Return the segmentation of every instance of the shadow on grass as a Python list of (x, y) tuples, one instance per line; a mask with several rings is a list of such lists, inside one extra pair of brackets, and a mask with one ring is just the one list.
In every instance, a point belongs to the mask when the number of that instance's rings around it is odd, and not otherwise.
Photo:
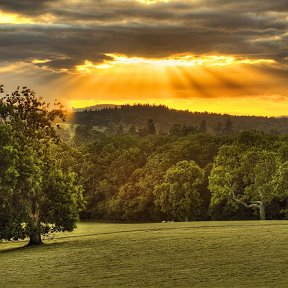
[[(38, 250), (40, 251), (44, 249), (53, 249), (58, 247), (69, 246), (74, 245), (75, 240), (74, 239), (70, 239), (65, 241), (56, 241), (59, 239), (54, 239), (52, 240), (47, 240), (43, 243), (38, 245), (31, 245), (26, 241), (14, 242), (10, 242), (0, 243), (0, 254), (18, 252), (16, 253), (27, 251), (34, 251)], [(12, 246), (17, 245), (16, 247), (4, 247), (10, 245)], [(21, 246), (19, 245), (24, 244)]]
[[(48, 244), (44, 243), (37, 245), (29, 245), (29, 243), (24, 243), (26, 242), (22, 243), (25, 245), (21, 246), (5, 248), (1, 249), (1, 244), (0, 247), (0, 254), (5, 253), (9, 253), (18, 252), (35, 250), (39, 248), (43, 248), (53, 246), (56, 244), (57, 245), (62, 243), (50, 243)], [(9, 244), (10, 243), (6, 243), (2, 245)], [(21, 244), (19, 243), (14, 243), (19, 245)]]
[[(142, 232), (153, 232), (175, 230), (205, 229), (226, 228), (236, 227), (240, 228), (255, 227), (259, 226), (256, 224), (261, 223), (260, 227), (263, 227), (272, 226), (271, 224), (263, 222), (258, 221), (257, 223), (251, 223), (247, 222), (241, 225), (229, 223), (228, 225), (206, 225), (205, 221), (202, 225), (197, 226), (165, 227), (166, 226), (161, 227), (144, 229), (138, 228), (140, 229), (135, 229), (119, 231), (102, 232), (74, 235), (57, 236), (55, 239), (51, 240), (44, 239), (44, 243), (40, 245), (30, 245), (25, 241), (23, 241), (23, 246), (19, 246), (22, 242), (10, 242), (0, 243), (0, 254), (5, 253), (9, 253), (27, 251), (27, 250), (31, 251), (31, 249), (35, 250), (39, 248), (44, 249), (56, 248), (57, 247), (74, 245), (75, 238), (82, 239), (87, 237), (96, 236), (100, 236), (116, 234), (122, 234)], [(272, 224), (274, 225), (280, 226), (287, 226), (288, 221), (283, 221), (283, 223)], [(5, 248), (5, 244), (17, 244), (17, 247), (13, 247)]]
[(5, 248), (7, 249), (4, 248), (3, 251), (1, 248), (0, 252), (1, 254), (6, 253), (18, 252), (23, 251), (28, 249), (30, 248), (26, 245), (18, 247)]

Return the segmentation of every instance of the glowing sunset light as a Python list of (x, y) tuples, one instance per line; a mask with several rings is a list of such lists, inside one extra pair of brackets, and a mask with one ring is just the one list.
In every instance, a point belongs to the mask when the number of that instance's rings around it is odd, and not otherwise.
[(272, 115), (288, 115), (288, 88), (287, 84), (288, 70), (287, 29), (288, 22), (286, 1), (258, 1), (162, 0), (76, 0), (46, 1), (14, 0), (0, 2), (1, 45), (0, 50), (0, 73), (1, 83), (10, 91), (19, 85), (30, 87), (51, 102), (56, 98), (70, 106), (78, 107), (104, 103), (122, 104), (145, 103), (166, 104), (171, 107), (191, 110), (239, 114)]
[(136, 0), (139, 2), (146, 5), (157, 4), (155, 3), (165, 2), (163, 3), (170, 1), (168, 0)]
[(28, 17), (20, 14), (5, 12), (0, 10), (0, 24), (8, 24), (19, 25), (31, 24), (29, 25), (38, 24), (45, 24), (43, 23), (52, 24), (55, 19), (55, 18), (52, 14), (48, 13), (42, 14), (44, 15), (39, 15), (32, 17)]
[(111, 67), (112, 66), (108, 63), (99, 64), (95, 64), (92, 62), (88, 60), (85, 60), (84, 64), (80, 65), (78, 65), (75, 67), (77, 72), (91, 73), (96, 69), (107, 69)]
[(52, 60), (46, 59), (35, 59), (31, 61), (33, 64), (42, 64), (50, 62)]
[(233, 56), (221, 56), (209, 55), (205, 56), (185, 55), (173, 55), (169, 57), (163, 58), (155, 58), (133, 57), (129, 57), (125, 55), (115, 54), (105, 54), (113, 60), (107, 60), (102, 63), (94, 63), (88, 60), (85, 60), (84, 64), (76, 66), (76, 71), (80, 72), (89, 73), (94, 73), (95, 70), (102, 69), (116, 68), (120, 66), (134, 66), (138, 65), (145, 66), (162, 67), (166, 68), (173, 67), (196, 67), (198, 66), (211, 67), (232, 65), (243, 64), (272, 64), (276, 62), (271, 59), (259, 59), (237, 58)]
[[(260, 115), (274, 115), (276, 110), (271, 110), (271, 105), (281, 107), (286, 100), (285, 96), (280, 102), (275, 97), (268, 103), (269, 97), (256, 98), (248, 94), (258, 95), (266, 87), (270, 87), (275, 80), (263, 73), (257, 67), (269, 67), (275, 65), (275, 61), (271, 59), (253, 59), (235, 56), (213, 55), (196, 56), (191, 54), (177, 54), (169, 57), (157, 58), (134, 57), (118, 54), (106, 54), (110, 59), (99, 63), (86, 60), (83, 64), (76, 67), (77, 74), (79, 78), (78, 85), (71, 88), (66, 97), (70, 107), (85, 107), (106, 102), (119, 105), (126, 103), (132, 104), (137, 103), (164, 104), (174, 108), (201, 111), (217, 112), (230, 111), (235, 114), (251, 114), (257, 102), (261, 103), (262, 109), (254, 113)], [(278, 84), (278, 90), (283, 91), (283, 85)], [(243, 93), (247, 94), (241, 100)], [(237, 107), (238, 111), (232, 108)], [(125, 99), (121, 96), (125, 94)]]
[(32, 19), (26, 17), (20, 16), (17, 14), (4, 12), (0, 10), (0, 24), (31, 24), (33, 23)]

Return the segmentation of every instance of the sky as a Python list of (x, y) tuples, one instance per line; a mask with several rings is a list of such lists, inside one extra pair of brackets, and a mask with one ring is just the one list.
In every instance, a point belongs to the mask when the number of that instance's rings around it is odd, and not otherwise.
[(4, 84), (7, 91), (14, 91), (18, 85), (27, 86), (51, 103), (56, 98), (69, 108), (73, 107), (78, 108), (102, 103), (125, 104), (141, 103), (162, 104), (178, 109), (245, 115), (279, 116), (288, 115), (288, 0), (246, 0), (238, 1), (216, 0), (149, 0), (0, 0), (0, 84)]

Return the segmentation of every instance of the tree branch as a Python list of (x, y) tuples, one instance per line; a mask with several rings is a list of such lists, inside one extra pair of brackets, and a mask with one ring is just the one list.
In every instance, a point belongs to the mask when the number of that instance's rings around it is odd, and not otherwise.
[(248, 204), (241, 200), (237, 198), (233, 190), (232, 192), (232, 196), (234, 201), (246, 207), (247, 208), (259, 208), (263, 205), (262, 201), (250, 201), (251, 204)]
[(247, 208), (250, 208), (248, 204), (241, 200), (237, 198), (233, 190), (232, 192), (232, 196), (234, 201), (240, 204), (241, 204)]

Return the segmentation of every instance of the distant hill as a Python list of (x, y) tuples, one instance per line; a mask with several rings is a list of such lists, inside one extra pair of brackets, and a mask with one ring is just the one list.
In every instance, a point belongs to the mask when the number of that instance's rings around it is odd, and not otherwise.
[(86, 111), (92, 111), (101, 110), (107, 108), (111, 108), (120, 107), (120, 105), (112, 104), (99, 104), (95, 105), (82, 108), (72, 108), (74, 112), (80, 112), (88, 110)]
[(126, 131), (132, 126), (139, 129), (145, 125), (149, 119), (153, 120), (158, 132), (168, 132), (174, 124), (177, 124), (196, 127), (199, 128), (204, 126), (208, 133), (219, 133), (227, 126), (227, 122), (231, 122), (230, 124), (233, 131), (238, 132), (236, 131), (255, 129), (277, 134), (288, 134), (288, 121), (287, 117), (280, 118), (272, 117), (244, 116), (236, 116), (225, 114), (220, 114), (204, 112), (194, 112), (171, 109), (162, 105), (147, 105), (138, 104), (136, 105), (124, 105), (120, 106), (114, 105), (110, 107), (106, 105), (100, 105), (84, 108), (81, 111), (77, 110), (73, 113), (73, 117), (69, 119), (71, 123), (86, 125), (90, 125), (110, 128), (122, 126)]

